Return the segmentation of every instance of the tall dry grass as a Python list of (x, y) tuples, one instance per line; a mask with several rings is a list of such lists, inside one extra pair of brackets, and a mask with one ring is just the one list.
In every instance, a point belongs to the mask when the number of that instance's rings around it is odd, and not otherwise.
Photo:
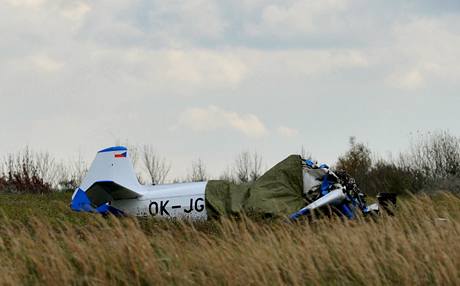
[(191, 285), (196, 284), (217, 285), (304, 285), (308, 284), (371, 285), (399, 284), (404, 285), (458, 285), (460, 281), (460, 198), (452, 195), (443, 194), (436, 198), (425, 196), (413, 197), (404, 201), (399, 206), (395, 217), (382, 216), (375, 220), (362, 218), (355, 221), (343, 221), (339, 219), (320, 219), (309, 223), (289, 224), (282, 222), (256, 222), (246, 219), (237, 221), (225, 220), (207, 223), (197, 223), (108, 218), (94, 216), (94, 220), (83, 226), (66, 222), (54, 225), (45, 219), (32, 218), (26, 223), (3, 216), (0, 226), (0, 279), (2, 284), (9, 285), (27, 284), (70, 285)]

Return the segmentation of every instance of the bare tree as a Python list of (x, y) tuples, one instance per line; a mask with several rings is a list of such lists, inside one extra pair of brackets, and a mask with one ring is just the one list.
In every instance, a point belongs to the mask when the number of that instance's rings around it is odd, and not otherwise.
[(49, 184), (54, 187), (58, 185), (58, 172), (60, 168), (53, 157), (47, 152), (36, 152), (32, 150), (27, 146), (21, 151), (15, 154), (9, 154), (4, 161), (2, 165), (3, 172), (12, 173), (18, 174), (22, 172), (23, 173), (32, 174), (40, 178), (45, 182)]
[(222, 180), (230, 182), (236, 183), (237, 180), (236, 179), (234, 175), (234, 173), (231, 167), (229, 166), (227, 166), (225, 170), (223, 172), (219, 177), (220, 180)]
[(38, 176), (48, 183), (53, 187), (57, 187), (59, 178), (59, 170), (61, 169), (59, 165), (51, 155), (47, 152), (39, 152), (31, 155), (35, 158), (35, 163), (37, 171)]
[(416, 142), (411, 142), (410, 150), (405, 154), (400, 156), (399, 165), (403, 168), (417, 171), (424, 176), (431, 179), (440, 179), (458, 176), (460, 173), (460, 139), (452, 135), (447, 131), (434, 131), (436, 132), (420, 133)]
[(257, 180), (261, 176), (262, 172), (262, 158), (257, 152), (251, 153), (244, 151), (237, 156), (235, 160), (235, 171), (238, 182), (244, 183)]
[(161, 157), (154, 149), (151, 145), (144, 145), (143, 150), (143, 157), (142, 157), (144, 165), (150, 177), (152, 184), (160, 184), (164, 183), (171, 168), (171, 164), (167, 162), (165, 158)]
[(191, 172), (188, 177), (188, 180), (194, 182), (206, 181), (208, 177), (207, 173), (206, 168), (202, 160), (200, 158), (196, 161), (192, 162), (192, 168)]
[(84, 177), (88, 170), (88, 163), (84, 160), (80, 151), (76, 160), (68, 161), (67, 165), (62, 163), (60, 165), (62, 169), (60, 169), (59, 174), (59, 180), (58, 190), (73, 190), (77, 188), (81, 184)]
[(262, 175), (262, 157), (256, 152), (255, 151), (252, 155), (251, 161), (252, 161), (250, 169), (250, 180), (254, 182), (255, 181)]
[(74, 180), (79, 185), (82, 181), (89, 168), (88, 163), (84, 160), (82, 155), (80, 151), (78, 154), (77, 160), (72, 164), (71, 169), (71, 175)]
[(243, 151), (245, 152), (242, 152), (236, 157), (235, 162), (235, 171), (238, 181), (244, 183), (249, 181), (250, 164), (251, 164), (250, 156), (249, 152)]
[(8, 154), (3, 163), (5, 172), (9, 177), (14, 176), (11, 174), (19, 174), (32, 175), (38, 176), (37, 164), (36, 164), (33, 152), (27, 145), (24, 150), (16, 153), (12, 153)]
[(302, 144), (301, 148), (301, 152), (300, 154), (303, 159), (308, 160), (312, 160), (312, 154), (310, 152), (306, 151), (306, 150)]
[[(43, 166), (42, 170), (42, 174), (39, 169), (39, 165), (37, 159), (38, 158), (37, 154), (30, 150), (28, 146), (23, 151), (8, 155), (3, 162), (3, 178), (4, 186), (7, 191), (20, 193), (24, 192), (35, 193), (48, 193), (53, 191), (52, 181), (46, 181), (42, 176), (44, 171), (49, 172)], [(51, 160), (49, 155), (46, 164), (50, 167), (55, 163), (51, 164), (55, 160)], [(46, 179), (50, 180), (50, 178)]]

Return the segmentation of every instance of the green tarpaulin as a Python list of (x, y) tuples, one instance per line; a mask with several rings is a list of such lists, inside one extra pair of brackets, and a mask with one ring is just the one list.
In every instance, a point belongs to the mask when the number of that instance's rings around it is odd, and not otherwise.
[(238, 185), (225, 181), (219, 180), (209, 181), (207, 185), (205, 194), (207, 211), (210, 218), (216, 218), (220, 216), (224, 216), (239, 215), (243, 213), (263, 217), (272, 217), (285, 216), (290, 214), (305, 206), (305, 201), (302, 195), (303, 188), (302, 169), (302, 163), (300, 155), (291, 155), (268, 171), (255, 182), (251, 184), (242, 184)]

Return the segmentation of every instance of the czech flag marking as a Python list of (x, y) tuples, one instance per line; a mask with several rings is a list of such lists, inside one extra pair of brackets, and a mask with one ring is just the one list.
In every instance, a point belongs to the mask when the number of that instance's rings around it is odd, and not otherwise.
[(115, 154), (114, 157), (117, 158), (126, 158), (127, 156), (127, 152), (122, 152), (124, 153)]

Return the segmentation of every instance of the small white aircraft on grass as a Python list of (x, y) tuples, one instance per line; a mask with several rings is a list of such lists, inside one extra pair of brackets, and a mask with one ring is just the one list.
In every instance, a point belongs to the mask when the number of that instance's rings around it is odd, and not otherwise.
[(352, 220), (358, 211), (365, 215), (378, 212), (380, 204), (384, 209), (390, 202), (396, 204), (396, 194), (383, 193), (378, 196), (379, 203), (367, 205), (364, 194), (359, 189), (352, 178), (343, 172), (335, 174), (325, 163), (319, 166), (310, 160), (304, 160), (298, 155), (292, 155), (268, 171), (254, 183), (254, 188), (250, 190), (244, 186), (230, 186), (229, 182), (218, 181), (156, 185), (140, 185), (136, 176), (126, 147), (116, 146), (99, 151), (80, 187), (73, 194), (71, 204), (73, 210), (78, 211), (146, 216), (154, 216), (172, 218), (186, 218), (207, 220), (208, 216), (213, 217), (215, 212), (220, 215), (254, 211), (264, 214), (276, 214), (289, 215), (289, 219), (296, 220), (301, 216), (310, 215), (314, 210), (330, 206), (340, 214)]
[(73, 193), (71, 204), (71, 208), (76, 211), (122, 214), (141, 216), (184, 217), (207, 220), (205, 204), (205, 191), (207, 182), (186, 183), (159, 185), (141, 185), (138, 181), (131, 162), (128, 157), (128, 151), (126, 147), (118, 146), (99, 151), (80, 187)]

